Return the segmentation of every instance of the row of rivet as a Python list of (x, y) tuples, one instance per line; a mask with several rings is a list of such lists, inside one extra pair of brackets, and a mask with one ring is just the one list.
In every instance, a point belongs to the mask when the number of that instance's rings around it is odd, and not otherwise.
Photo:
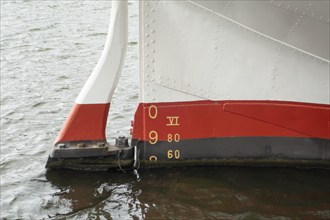
[(232, 4), (232, 0), (229, 0), (225, 6), (224, 11), (223, 9), (222, 14), (224, 14), (225, 15), (231, 6)]
[[(145, 79), (145, 84), (147, 91), (151, 91), (151, 93), (146, 93), (146, 94), (150, 100), (155, 101), (154, 93), (156, 89), (152, 85), (158, 84), (165, 87), (169, 88), (173, 88), (174, 90), (181, 91), (190, 95), (206, 99), (209, 97), (202, 97), (207, 96), (211, 93), (208, 89), (206, 92), (203, 88), (199, 88), (195, 85), (190, 86), (190, 83), (178, 82), (174, 79), (170, 79), (169, 77), (163, 77), (161, 73), (155, 80), (155, 75), (153, 74), (155, 71), (154, 66), (155, 60), (152, 56), (156, 52), (153, 46), (156, 42), (152, 35), (156, 32), (152, 27), (156, 20), (152, 18), (149, 23), (145, 23), (144, 33), (145, 39), (144, 37), (145, 43), (145, 57), (148, 59), (145, 59), (145, 66), (152, 72), (151, 74), (147, 73), (146, 75), (147, 79)], [(152, 17), (152, 12), (150, 16), (147, 12), (144, 16), (149, 19)], [(144, 6), (148, 7), (150, 6), (150, 2), (145, 2)], [(155, 12), (155, 8), (151, 8), (150, 11)], [(147, 52), (149, 49), (151, 53), (151, 56)], [(219, 48), (215, 45), (214, 48), (216, 50)], [(146, 32), (150, 29), (150, 33)], [(199, 91), (199, 95), (195, 94)], [(145, 71), (149, 73), (149, 70)]]
[[(218, 17), (222, 18), (222, 22), (229, 23), (236, 27), (245, 31), (245, 32), (249, 32), (256, 36), (264, 39), (280, 47), (286, 48), (287, 50), (291, 50), (296, 54), (309, 57), (316, 61), (320, 63), (324, 63), (328, 64), (330, 62), (328, 61), (320, 58), (312, 54), (304, 52), (303, 50), (298, 50), (294, 47), (290, 47), (289, 45), (284, 44), (279, 40), (275, 40), (267, 36), (249, 29), (236, 22), (232, 21), (223, 15)], [(298, 19), (295, 25), (299, 25), (299, 24), (304, 16), (307, 16), (307, 12), (304, 12)], [(271, 3), (277, 6), (279, 5), (282, 6), (282, 2), (274, 1), (272, 0)], [(294, 28), (291, 28), (290, 31), (291, 33), (294, 32)], [(310, 2), (309, 7), (311, 7), (314, 5)], [(226, 5), (231, 5), (229, 1)]]
[[(214, 91), (217, 91), (217, 86), (218, 86), (217, 82), (220, 81), (216, 78), (218, 78), (218, 74), (220, 74), (221, 73), (216, 71), (218, 71), (218, 55), (222, 52), (218, 49), (219, 47), (219, 41), (216, 39), (218, 39), (221, 28), (220, 27), (220, 20), (218, 17), (215, 26), (215, 40), (216, 44), (214, 46), (214, 58), (212, 78), (212, 84), (211, 89), (212, 93), (209, 93), (209, 97), (207, 98), (216, 99), (218, 98)], [(229, 1), (226, 6), (230, 7), (231, 1)]]
[(289, 3), (285, 4), (284, 2), (279, 2), (272, 0), (270, 2), (270, 3), (278, 7), (292, 11), (296, 13), (299, 13), (305, 15), (309, 17), (314, 18), (327, 23), (330, 23), (330, 19), (325, 17), (326, 16), (321, 15), (317, 16), (314, 12), (306, 13), (308, 12), (303, 13), (305, 12), (307, 8), (312, 8), (310, 7), (314, 6), (313, 3), (309, 3), (308, 6), (305, 10), (298, 9), (297, 7), (292, 7)]
[[(282, 44), (277, 49), (276, 57), (274, 61), (274, 66), (272, 70), (271, 79), (272, 83), (271, 84), (271, 88), (273, 88), (275, 87), (275, 83), (277, 71), (278, 65), (278, 60), (280, 59), (281, 53), (282, 48), (286, 45)], [(306, 11), (303, 12), (297, 20), (292, 26), (287, 34), (287, 37), (293, 34), (294, 31), (298, 26), (301, 22), (304, 16), (308, 10), (310, 8), (307, 8)], [(283, 7), (282, 4), (283, 6), (282, 2), (280, 2), (276, 5), (279, 7)], [(286, 9), (291, 10), (291, 6), (288, 4), (286, 7)], [(296, 12), (299, 10), (296, 8), (292, 11)], [(312, 5), (310, 2), (309, 7), (313, 6)], [(274, 3), (272, 0), (271, 3)]]
[[(144, 15), (145, 19), (144, 30), (144, 54), (145, 58), (144, 60), (144, 64), (146, 68), (144, 70), (145, 77), (144, 81), (146, 89), (146, 91), (145, 95), (154, 102), (156, 98), (151, 95), (154, 94), (155, 89), (154, 88), (150, 86), (149, 82), (154, 80), (155, 67), (154, 66), (155, 61), (154, 56), (155, 51), (154, 46), (155, 42), (154, 38), (155, 30), (153, 26), (154, 26), (155, 20), (153, 14), (155, 10), (152, 5), (155, 2), (149, 1), (145, 1), (144, 4), (144, 10), (145, 14)], [(151, 91), (151, 93), (148, 92)]]
[[(276, 74), (278, 63), (279, 58), (281, 54), (281, 50), (284, 49), (288, 50), (292, 50), (294, 54), (299, 54), (297, 55), (305, 56), (311, 58), (315, 62), (316, 62), (322, 63), (330, 65), (328, 64), (330, 63), (317, 57), (313, 55), (289, 46), (285, 44), (270, 38), (257, 32), (249, 30), (250, 29), (245, 28), (238, 23), (232, 21), (223, 17), (222, 20), (223, 21), (227, 23), (231, 23), (234, 27), (235, 25), (238, 29), (242, 29), (246, 32), (249, 32), (251, 35), (251, 33), (256, 36), (264, 39), (278, 46), (278, 52), (276, 53), (276, 57), (274, 61), (274, 67), (272, 70), (272, 77), (271, 75), (272, 81), (271, 88), (275, 88), (274, 82), (276, 78)], [(290, 29), (290, 30), (289, 34), (293, 32), (296, 27), (297, 26), (298, 26), (302, 19), (307, 13), (308, 12), (303, 12), (302, 14), (294, 25), (294, 27)], [(310, 2), (309, 7), (314, 6)], [(214, 49), (218, 49), (216, 45)], [(229, 3), (226, 4), (229, 5)]]

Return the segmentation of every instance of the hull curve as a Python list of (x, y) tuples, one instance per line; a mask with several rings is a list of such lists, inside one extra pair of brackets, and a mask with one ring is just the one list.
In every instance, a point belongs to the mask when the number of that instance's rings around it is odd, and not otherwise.
[(228, 160), (233, 159), (239, 161), (252, 159), (257, 160), (265, 160), (264, 165), (271, 161), (292, 160), (313, 160), (327, 162), (330, 158), (330, 105), (304, 103), (272, 101), (196, 101), (194, 102), (157, 103), (140, 104), (136, 112), (133, 128), (133, 144), (138, 146), (140, 160), (150, 161), (154, 164), (166, 162), (178, 163), (189, 160), (199, 160), (204, 163), (214, 160)]

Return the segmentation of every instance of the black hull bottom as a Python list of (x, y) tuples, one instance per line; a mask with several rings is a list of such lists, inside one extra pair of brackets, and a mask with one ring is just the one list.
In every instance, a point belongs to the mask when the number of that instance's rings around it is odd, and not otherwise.
[(154, 144), (147, 142), (136, 141), (139, 152), (139, 157), (141, 161), (141, 166), (155, 166), (160, 167), (174, 165), (228, 165), (251, 166), (289, 166), (304, 167), (308, 166), (325, 167), (330, 167), (330, 140), (321, 139), (317, 139), (278, 137), (234, 137), (232, 138), (213, 138), (203, 139), (181, 140), (177, 142), (160, 141)]
[(177, 142), (159, 141), (153, 144), (147, 142), (132, 140), (132, 147), (127, 148), (105, 147), (100, 149), (80, 148), (57, 149), (53, 151), (53, 157), (49, 157), (46, 168), (53, 169), (91, 170), (95, 171), (102, 170), (125, 169), (156, 167), (188, 166), (199, 165), (238, 166), (269, 166), (294, 167), (330, 168), (330, 140), (320, 139), (294, 138), (272, 137), (235, 137), (231, 138), (215, 138), (203, 139), (181, 140)]

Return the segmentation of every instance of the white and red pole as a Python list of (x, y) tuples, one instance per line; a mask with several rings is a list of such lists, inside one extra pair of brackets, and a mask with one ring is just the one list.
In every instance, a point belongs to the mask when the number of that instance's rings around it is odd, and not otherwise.
[(106, 141), (105, 131), (110, 103), (112, 97), (120, 76), (125, 58), (127, 46), (128, 32), (128, 5), (127, 0), (119, 0), (115, 1), (112, 1), (112, 6), (109, 30), (104, 49), (100, 58), (95, 68), (77, 98), (54, 144), (82, 141)]

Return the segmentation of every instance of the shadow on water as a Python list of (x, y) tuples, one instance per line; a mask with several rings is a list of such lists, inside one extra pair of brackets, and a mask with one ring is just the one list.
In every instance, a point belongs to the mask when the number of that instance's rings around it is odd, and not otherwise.
[(78, 218), (93, 218), (98, 219), (102, 217), (110, 219), (194, 219), (330, 219), (330, 170), (318, 170), (278, 168), (199, 167), (188, 167), (186, 168), (148, 169), (126, 172), (106, 172), (98, 173), (63, 171), (47, 171), (46, 178), (60, 191), (54, 196), (61, 200), (67, 200), (71, 210), (67, 214), (54, 216), (57, 219), (69, 217)]

